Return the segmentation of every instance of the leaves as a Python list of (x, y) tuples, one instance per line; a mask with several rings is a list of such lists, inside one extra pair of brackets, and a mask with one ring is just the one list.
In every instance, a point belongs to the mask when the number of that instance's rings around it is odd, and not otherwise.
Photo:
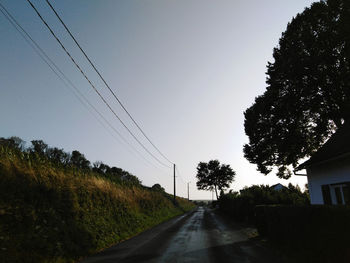
[(200, 162), (197, 167), (197, 174), (196, 176), (198, 180), (196, 184), (199, 190), (208, 190), (212, 191), (215, 190), (218, 199), (217, 189), (221, 191), (229, 187), (229, 184), (233, 182), (234, 180), (235, 173), (229, 165), (222, 164), (221, 166), (218, 160), (212, 160), (207, 163)]
[(267, 88), (264, 94), (256, 98), (254, 104), (244, 112), (245, 118), (245, 131), (249, 138), (249, 143), (243, 146), (245, 157), (252, 163), (256, 164), (259, 171), (267, 175), (274, 166), (278, 167), (277, 177), (289, 179), (291, 173), (287, 166), (296, 166), (299, 160), (314, 153), (336, 129), (340, 127), (349, 116), (350, 96), (350, 89), (349, 22), (350, 10), (348, 1), (342, 0), (316, 2), (301, 14), (297, 15), (288, 25), (279, 42), (279, 46), (274, 49), (273, 53), (274, 63), (267, 63)]

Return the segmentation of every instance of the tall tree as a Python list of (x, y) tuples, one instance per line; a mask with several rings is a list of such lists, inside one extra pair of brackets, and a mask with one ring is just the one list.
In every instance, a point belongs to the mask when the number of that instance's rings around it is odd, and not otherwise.
[(25, 140), (24, 142), (21, 138), (14, 136), (8, 138), (7, 139), (0, 137), (0, 145), (6, 146), (8, 147), (15, 148), (21, 151), (23, 151), (25, 148)]
[(46, 152), (47, 155), (50, 160), (57, 164), (66, 165), (69, 163), (70, 159), (70, 155), (63, 150), (56, 147), (52, 148), (49, 147)]
[(32, 147), (31, 151), (36, 154), (44, 156), (46, 154), (48, 147), (48, 146), (44, 141), (40, 140), (32, 140), (31, 143), (32, 143)]
[(300, 159), (309, 156), (316, 151), (334, 131), (349, 119), (350, 109), (350, 0), (329, 0), (312, 4), (311, 8), (306, 8), (303, 13), (297, 15), (288, 25), (279, 42), (279, 46), (274, 49), (273, 54), (274, 62), (267, 65), (267, 88), (264, 94), (256, 98), (254, 104), (245, 111), (245, 131), (249, 138), (249, 143), (243, 146), (245, 157), (252, 163), (256, 164), (260, 172), (268, 174), (274, 166), (278, 167), (277, 177), (288, 178), (292, 175), (288, 166), (296, 167)]
[(197, 167), (197, 174), (196, 176), (198, 180), (196, 184), (199, 190), (208, 190), (212, 191), (215, 190), (216, 196), (218, 200), (218, 190), (223, 190), (229, 187), (229, 184), (234, 181), (235, 173), (229, 165), (222, 164), (217, 160), (212, 160), (207, 163), (200, 162)]
[(83, 154), (76, 150), (74, 150), (71, 155), (70, 163), (75, 166), (82, 169), (90, 169), (90, 161), (87, 160)]

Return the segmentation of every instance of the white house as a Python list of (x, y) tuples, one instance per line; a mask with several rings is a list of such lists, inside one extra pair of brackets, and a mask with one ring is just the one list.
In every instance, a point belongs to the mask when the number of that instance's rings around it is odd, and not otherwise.
[(344, 125), (340, 128), (339, 128), (323, 146), (307, 161), (299, 166), (296, 170), (306, 169), (310, 196), (311, 204), (350, 204), (350, 124)]

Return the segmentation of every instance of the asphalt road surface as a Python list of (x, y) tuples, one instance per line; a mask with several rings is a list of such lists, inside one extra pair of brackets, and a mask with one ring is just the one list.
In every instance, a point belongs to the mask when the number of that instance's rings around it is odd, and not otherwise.
[(219, 215), (208, 208), (202, 207), (198, 207), (193, 211), (164, 223), (144, 232), (137, 236), (107, 249), (82, 261), (82, 263), (110, 263), (125, 262), (129, 263), (142, 262), (162, 262), (166, 263), (179, 262), (198, 262), (202, 263), (211, 262), (222, 262), (253, 263), (258, 262), (264, 263), (281, 262), (276, 254), (263, 245), (263, 241), (249, 238), (249, 233), (252, 233), (253, 229), (241, 226)]

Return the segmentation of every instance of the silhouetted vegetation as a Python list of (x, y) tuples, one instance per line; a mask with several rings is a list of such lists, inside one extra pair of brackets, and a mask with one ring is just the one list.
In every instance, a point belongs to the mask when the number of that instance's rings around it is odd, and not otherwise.
[(277, 177), (288, 178), (292, 175), (287, 166), (292, 165), (295, 169), (299, 160), (314, 153), (345, 120), (349, 119), (350, 107), (350, 0), (326, 0), (315, 3), (293, 19), (288, 25), (273, 53), (274, 62), (267, 64), (267, 88), (264, 94), (256, 98), (254, 104), (245, 111), (245, 131), (249, 138), (249, 143), (244, 146), (245, 157), (252, 163), (256, 164), (260, 172), (268, 174), (274, 166), (278, 167)]
[(235, 173), (229, 165), (222, 164), (217, 160), (212, 160), (207, 163), (200, 162), (197, 167), (197, 174), (196, 176), (198, 180), (196, 184), (199, 190), (208, 190), (212, 191), (215, 190), (216, 196), (218, 199), (218, 190), (221, 191), (229, 187), (229, 186), (234, 180)]
[(11, 137), (7, 139), (0, 137), (0, 145), (2, 148), (14, 151), (22, 156), (23, 160), (34, 161), (38, 161), (62, 168), (71, 171), (88, 172), (97, 177), (102, 177), (118, 184), (135, 185), (141, 185), (141, 181), (137, 177), (122, 169), (117, 167), (110, 167), (106, 164), (100, 161), (96, 162), (91, 166), (90, 162), (83, 154), (76, 150), (71, 153), (64, 152), (64, 150), (55, 147), (51, 148), (46, 143), (41, 140), (35, 140), (31, 141), (31, 146), (27, 148), (25, 146), (25, 142), (17, 137)]
[(256, 207), (256, 223), (260, 235), (266, 236), (289, 257), (289, 262), (312, 262), (327, 263), (331, 262), (346, 263), (350, 261), (350, 252), (349, 248), (350, 238), (350, 230), (349, 226), (350, 216), (350, 208), (346, 206), (319, 206), (314, 205), (310, 206), (260, 206)]
[(161, 192), (165, 192), (165, 189), (163, 187), (162, 188), (160, 184), (154, 184), (151, 189), (155, 191)]
[(271, 187), (267, 185), (254, 185), (250, 187), (246, 187), (238, 192), (231, 192), (226, 194), (222, 194), (218, 200), (219, 208), (221, 211), (239, 221), (246, 221), (251, 223), (255, 223), (255, 206), (260, 205), (282, 204), (285, 205), (309, 205), (309, 196), (307, 192), (302, 192), (298, 186), (294, 186), (290, 183), (286, 188), (279, 190), (275, 190)]
[[(0, 138), (0, 236), (1, 262), (72, 262), (83, 256), (93, 253), (112, 244), (126, 239), (146, 229), (183, 212), (193, 208), (193, 204), (182, 198), (177, 198), (178, 207), (173, 205), (172, 196), (162, 191), (155, 191), (143, 186), (137, 177), (117, 167), (111, 167), (101, 162), (94, 163), (92, 167), (90, 163), (80, 152), (65, 153), (62, 149), (52, 148), (40, 140), (32, 141), (32, 145), (27, 148), (22, 140), (16, 137), (12, 137), (8, 139)], [(163, 190), (159, 184), (158, 190)]]

